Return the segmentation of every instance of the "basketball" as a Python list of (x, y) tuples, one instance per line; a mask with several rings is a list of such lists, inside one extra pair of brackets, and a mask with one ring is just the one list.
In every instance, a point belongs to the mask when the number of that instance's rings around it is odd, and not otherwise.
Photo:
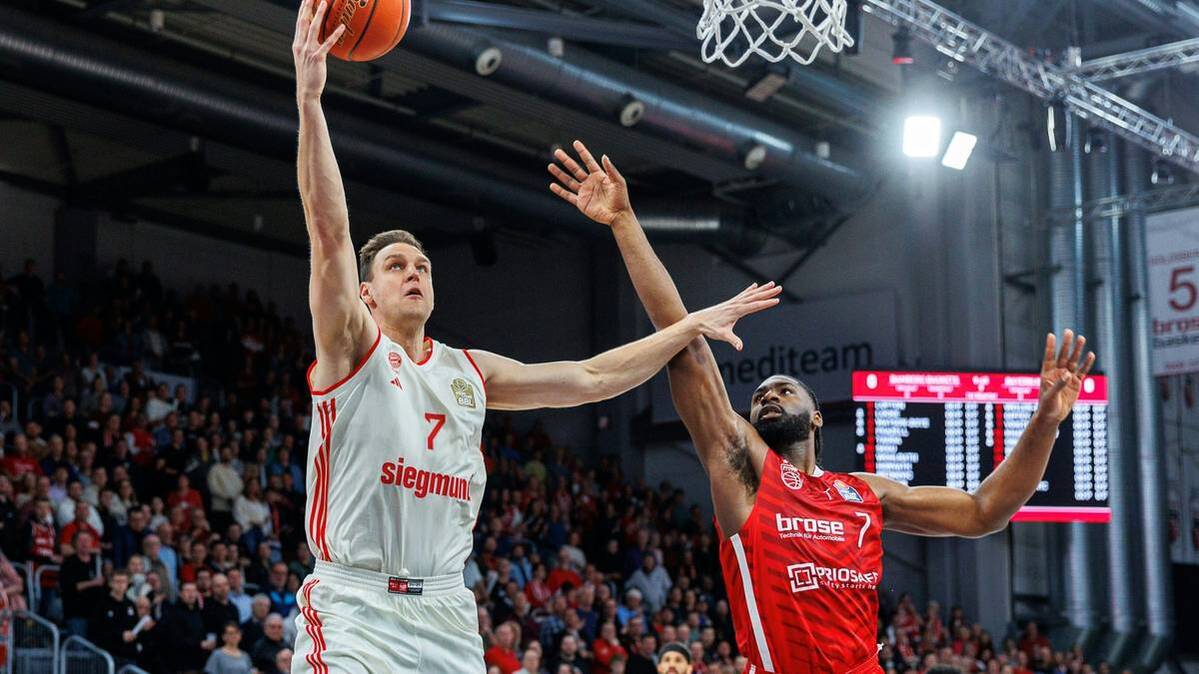
[(346, 25), (346, 29), (330, 53), (341, 60), (362, 62), (375, 60), (390, 52), (402, 39), (409, 25), (411, 0), (334, 0), (329, 7), (320, 35), (322, 41), (335, 30), (340, 23)]

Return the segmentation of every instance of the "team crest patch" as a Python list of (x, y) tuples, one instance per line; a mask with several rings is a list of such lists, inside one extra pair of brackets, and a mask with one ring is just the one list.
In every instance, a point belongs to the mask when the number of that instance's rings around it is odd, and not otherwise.
[(844, 500), (861, 503), (863, 500), (859, 492), (853, 487), (840, 480), (837, 480), (833, 483), (835, 488)]
[(388, 353), (388, 362), (390, 367), (394, 370), (399, 370), (402, 364), (402, 358), (399, 353), (393, 351)]
[(457, 402), (460, 406), (472, 408), (476, 408), (475, 393), (472, 385), (464, 379), (460, 378), (455, 378), (451, 384), (451, 390)]
[(784, 484), (792, 490), (798, 490), (802, 488), (803, 484), (803, 480), (802, 475), (798, 469), (787, 461), (783, 460), (780, 468), (781, 472), (781, 479)]

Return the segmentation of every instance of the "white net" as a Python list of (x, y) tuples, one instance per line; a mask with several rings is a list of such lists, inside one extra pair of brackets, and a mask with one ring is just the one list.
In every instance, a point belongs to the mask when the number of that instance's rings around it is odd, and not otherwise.
[(720, 60), (730, 67), (737, 67), (753, 54), (757, 54), (769, 61), (776, 62), (791, 58), (805, 65), (810, 64), (824, 47), (835, 53), (853, 44), (853, 38), (845, 30), (847, 0), (704, 0), (705, 11), (697, 27), (697, 37), (702, 40), (701, 53), (703, 60), (709, 63)]

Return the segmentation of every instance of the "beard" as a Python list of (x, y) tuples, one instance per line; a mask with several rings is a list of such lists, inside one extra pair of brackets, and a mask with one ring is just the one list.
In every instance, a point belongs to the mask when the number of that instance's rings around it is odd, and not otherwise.
[(760, 418), (752, 424), (762, 439), (774, 451), (807, 441), (812, 433), (811, 412), (804, 411), (798, 414), (783, 413), (776, 417), (765, 420)]

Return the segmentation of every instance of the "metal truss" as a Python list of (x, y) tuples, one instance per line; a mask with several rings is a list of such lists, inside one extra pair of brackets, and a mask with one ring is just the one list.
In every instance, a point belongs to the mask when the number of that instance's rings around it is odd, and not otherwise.
[(932, 45), (941, 53), (1047, 101), (1062, 101), (1077, 115), (1090, 120), (1174, 163), (1199, 174), (1199, 137), (1185, 131), (1066, 69), (1033, 57), (1026, 51), (928, 0), (863, 0), (863, 10), (897, 26), (904, 25), (916, 36)]
[[(1188, 208), (1199, 207), (1199, 184), (1186, 184), (1146, 190), (1134, 195), (1120, 195), (1092, 200), (1083, 204), (1082, 215), (1084, 221), (1094, 221), (1117, 217), (1122, 217), (1135, 210), (1151, 213)], [(1043, 213), (1040, 220), (1042, 224), (1050, 226), (1072, 225), (1077, 215), (1073, 207), (1048, 210)]]
[(1086, 61), (1071, 71), (1073, 74), (1093, 82), (1118, 78), (1163, 69), (1171, 68), (1194, 62), (1199, 61), (1199, 37), (1163, 45)]

